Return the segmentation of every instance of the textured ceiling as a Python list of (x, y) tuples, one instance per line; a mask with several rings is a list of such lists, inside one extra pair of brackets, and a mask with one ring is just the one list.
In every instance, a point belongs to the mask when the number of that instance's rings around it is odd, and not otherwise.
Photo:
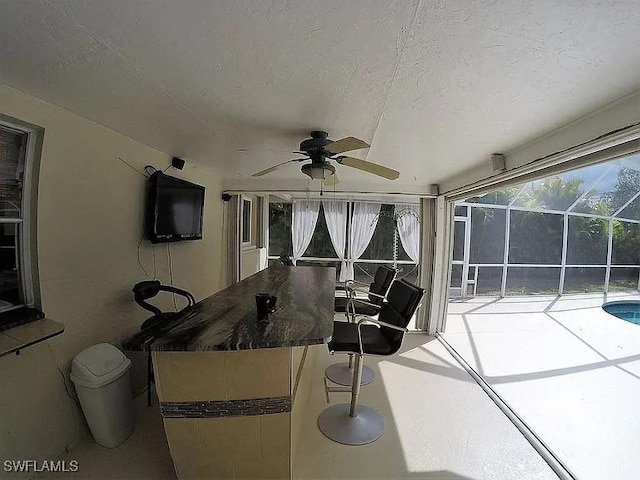
[[(0, 5), (0, 82), (55, 103), (169, 154), (178, 155), (198, 164), (218, 166), (227, 179), (247, 178), (254, 172), (290, 158), (310, 129), (326, 129), (334, 139), (353, 134), (371, 143), (372, 149), (357, 152), (361, 157), (401, 170), (400, 185), (434, 184), (486, 159), (491, 152), (509, 150), (640, 87), (640, 3), (633, 1), (523, 0), (393, 1), (385, 0), (313, 1), (71, 0), (1, 0)], [(341, 180), (380, 183), (376, 177), (340, 167)], [(296, 164), (272, 174), (274, 179), (301, 178)]]

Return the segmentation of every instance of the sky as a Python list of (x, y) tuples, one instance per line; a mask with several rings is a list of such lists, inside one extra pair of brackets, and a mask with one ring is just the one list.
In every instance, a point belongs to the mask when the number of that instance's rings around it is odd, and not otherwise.
[[(593, 196), (594, 200), (600, 199), (603, 195), (614, 190), (616, 183), (619, 171), (624, 168), (629, 168), (640, 171), (640, 153), (622, 158), (607, 162), (596, 164), (557, 175), (565, 181), (569, 181), (576, 178), (583, 179), (581, 190), (584, 192), (590, 189), (595, 193)], [(535, 181), (529, 182), (527, 189), (536, 189), (545, 179), (541, 179)], [(560, 209), (568, 208), (569, 205), (556, 207)], [(640, 191), (640, 184), (638, 188)]]

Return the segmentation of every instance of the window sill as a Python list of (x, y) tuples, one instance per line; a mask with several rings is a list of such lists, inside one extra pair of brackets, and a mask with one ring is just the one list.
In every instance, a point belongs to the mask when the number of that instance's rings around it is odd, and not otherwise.
[(0, 332), (0, 357), (13, 353), (19, 354), (20, 350), (58, 335), (64, 333), (64, 325), (58, 322), (44, 318), (45, 319), (38, 320), (8, 329)]

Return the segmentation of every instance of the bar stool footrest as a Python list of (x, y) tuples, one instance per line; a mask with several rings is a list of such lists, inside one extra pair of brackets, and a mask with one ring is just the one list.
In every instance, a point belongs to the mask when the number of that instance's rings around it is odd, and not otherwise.
[[(353, 368), (349, 368), (349, 362), (346, 362), (333, 364), (326, 368), (325, 373), (325, 377), (329, 379), (330, 381), (339, 385), (351, 386), (353, 381), (353, 375), (354, 371)], [(375, 377), (374, 371), (370, 368), (366, 366), (363, 366), (361, 385), (363, 386), (372, 383)]]

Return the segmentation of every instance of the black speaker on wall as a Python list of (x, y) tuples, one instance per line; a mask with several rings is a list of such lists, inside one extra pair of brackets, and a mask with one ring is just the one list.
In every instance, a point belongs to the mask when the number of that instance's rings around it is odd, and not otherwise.
[(171, 163), (172, 167), (177, 168), (175, 169), (181, 170), (183, 169), (186, 162), (186, 161), (178, 157), (173, 157)]

